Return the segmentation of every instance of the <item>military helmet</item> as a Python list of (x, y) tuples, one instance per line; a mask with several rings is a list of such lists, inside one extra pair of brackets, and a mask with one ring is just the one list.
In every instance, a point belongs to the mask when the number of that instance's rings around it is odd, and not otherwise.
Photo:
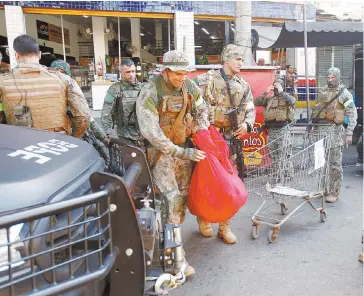
[(177, 50), (173, 50), (165, 53), (163, 57), (163, 62), (160, 71), (164, 71), (165, 69), (169, 69), (174, 72), (179, 71), (186, 71), (191, 72), (195, 70), (189, 65), (189, 61), (187, 55), (183, 52)]
[(220, 58), (222, 63), (224, 63), (228, 61), (233, 58), (240, 58), (244, 59), (244, 51), (241, 47), (234, 44), (230, 44), (226, 46), (225, 46), (221, 54), (221, 56)]

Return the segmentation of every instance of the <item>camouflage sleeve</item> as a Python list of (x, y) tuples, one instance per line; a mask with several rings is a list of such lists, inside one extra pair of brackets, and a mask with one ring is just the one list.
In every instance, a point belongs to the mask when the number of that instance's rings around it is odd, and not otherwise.
[(179, 147), (171, 142), (164, 134), (159, 124), (158, 103), (157, 90), (155, 84), (152, 82), (148, 82), (142, 89), (138, 98), (136, 102), (136, 112), (140, 131), (143, 137), (149, 141), (154, 147), (163, 153), (168, 154), (173, 154), (177, 151)]
[(115, 100), (114, 100), (111, 102), (106, 101), (106, 98), (105, 98), (101, 113), (101, 121), (103, 128), (107, 135), (108, 134), (112, 134), (112, 129), (113, 123), (112, 114), (114, 113), (115, 105)]
[(201, 90), (201, 94), (206, 103), (207, 105), (209, 101), (209, 97), (207, 94), (207, 89), (208, 91), (207, 84), (207, 77), (208, 73), (207, 72), (200, 75), (199, 75), (193, 80), (197, 85), (200, 89)]
[(67, 95), (68, 105), (73, 116), (71, 120), (72, 120), (73, 124), (73, 131), (72, 135), (77, 138), (81, 138), (88, 127), (91, 117), (91, 113), (87, 102), (80, 88), (75, 80), (70, 77), (68, 81), (67, 91)]
[(256, 116), (256, 112), (255, 107), (253, 101), (253, 97), (252, 92), (250, 86), (249, 86), (246, 91), (244, 95), (245, 100), (246, 104), (246, 112), (244, 122), (247, 123), (248, 127), (252, 130), (254, 125)]
[(289, 105), (294, 106), (296, 103), (296, 99), (292, 96), (285, 92), (283, 92), (282, 95), (283, 97)]
[(267, 92), (264, 92), (264, 93), (257, 97), (253, 102), (255, 106), (266, 106), (267, 104), (267, 100), (266, 95), (267, 97)]
[(102, 141), (106, 138), (106, 134), (105, 133), (95, 120), (91, 116), (90, 125), (90, 129), (91, 131), (95, 136), (98, 140)]
[(207, 104), (202, 97), (201, 92), (201, 91), (196, 84), (195, 81), (191, 81), (194, 88), (195, 89), (193, 94), (194, 98), (197, 98), (192, 102), (194, 102), (193, 107), (193, 116), (196, 121), (198, 125), (198, 130), (202, 130), (207, 129), (210, 125), (208, 118), (208, 106)]
[(340, 95), (339, 101), (344, 105), (345, 109), (345, 113), (348, 117), (349, 121), (348, 126), (346, 131), (346, 135), (353, 135), (353, 133), (354, 129), (357, 124), (357, 110), (352, 95), (346, 88), (341, 96)]

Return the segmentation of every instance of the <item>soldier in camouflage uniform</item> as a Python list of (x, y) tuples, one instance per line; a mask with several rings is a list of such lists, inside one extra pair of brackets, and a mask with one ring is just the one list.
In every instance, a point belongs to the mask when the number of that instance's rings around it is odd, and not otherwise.
[[(188, 138), (198, 130), (207, 129), (209, 125), (206, 103), (201, 96), (198, 86), (191, 80), (185, 77), (190, 70), (187, 56), (182, 52), (174, 50), (165, 53), (163, 59), (162, 74), (152, 77), (148, 83), (143, 87), (136, 105), (136, 109), (140, 132), (149, 143), (147, 149), (148, 162), (153, 176), (154, 183), (167, 202), (167, 215), (169, 223), (180, 224), (184, 222), (189, 185), (192, 172), (193, 161), (199, 161), (205, 158), (205, 152), (192, 148), (188, 148)], [(187, 265), (185, 273), (187, 277), (195, 272), (191, 266)]]
[[(197, 82), (202, 88), (203, 97), (207, 103), (209, 108), (209, 119), (210, 123), (220, 130), (229, 145), (232, 137), (240, 138), (252, 130), (255, 120), (256, 113), (255, 111), (251, 89), (247, 82), (238, 75), (243, 62), (244, 53), (242, 49), (234, 44), (230, 44), (225, 47), (221, 55), (223, 66), (222, 70), (211, 70), (197, 77)], [(226, 82), (223, 76), (223, 74), (228, 81), (234, 102), (234, 106), (238, 111), (239, 129), (233, 133), (229, 119), (225, 114), (229, 108), (233, 107), (229, 96)], [(229, 220), (219, 224), (218, 236), (222, 238), (226, 244), (234, 244), (236, 241), (236, 237), (229, 228), (230, 222)], [(201, 234), (206, 237), (211, 237), (213, 233), (210, 223), (203, 221), (198, 217), (199, 229)], [(237, 156), (231, 155), (232, 160), (235, 161)]]
[[(354, 129), (357, 123), (357, 112), (352, 95), (342, 83), (340, 69), (333, 67), (327, 71), (327, 84), (318, 95), (317, 103), (313, 109), (312, 117), (312, 121), (321, 124), (330, 124), (334, 125), (334, 131), (331, 140), (331, 147), (327, 155), (329, 158), (329, 182), (328, 187), (326, 190), (326, 202), (333, 203), (337, 201), (339, 197), (343, 177), (342, 162), (342, 154), (344, 143), (348, 145), (352, 143), (352, 137)], [(320, 134), (328, 134), (330, 127), (321, 126), (319, 128)], [(348, 116), (349, 122), (345, 133), (343, 125), (346, 115)]]
[[(102, 129), (92, 117), (91, 118), (89, 125), (88, 132), (91, 132), (98, 140), (102, 142), (107, 146), (108, 146), (109, 140), (105, 133)], [(68, 64), (68, 63), (63, 60), (56, 60), (51, 63), (50, 67), (66, 75), (71, 77), (71, 70)], [(68, 107), (68, 113), (71, 119), (73, 117), (72, 113)]]
[[(14, 48), (18, 65), (9, 73), (0, 75), (0, 103), (3, 103), (5, 116), (8, 124), (35, 128), (68, 134), (76, 137), (81, 138), (88, 127), (91, 115), (87, 102), (80, 88), (75, 81), (68, 76), (58, 72), (53, 69), (45, 67), (39, 64), (40, 55), (39, 46), (33, 38), (27, 35), (21, 35), (14, 39)], [(67, 107), (69, 107), (73, 115), (72, 119), (67, 116)]]
[(109, 88), (105, 97), (101, 115), (101, 121), (104, 129), (107, 135), (112, 134), (112, 130), (116, 124), (118, 138), (128, 144), (140, 147), (143, 146), (143, 139), (139, 131), (136, 117), (135, 108), (136, 100), (140, 92), (142, 84), (136, 79), (136, 69), (133, 61), (129, 59), (121, 61), (120, 68), (121, 81), (114, 84)]
[[(268, 89), (264, 93), (254, 100), (254, 105), (264, 107), (264, 125), (268, 130), (268, 140), (269, 154), (273, 162), (276, 175), (278, 180), (282, 182), (285, 177), (292, 176), (294, 172), (292, 164), (288, 161), (292, 144), (288, 123), (294, 122), (294, 116), (296, 99), (294, 97), (283, 91), (284, 87), (284, 81), (278, 78), (273, 85), (268, 87)], [(267, 96), (273, 89), (275, 95), (271, 96)]]

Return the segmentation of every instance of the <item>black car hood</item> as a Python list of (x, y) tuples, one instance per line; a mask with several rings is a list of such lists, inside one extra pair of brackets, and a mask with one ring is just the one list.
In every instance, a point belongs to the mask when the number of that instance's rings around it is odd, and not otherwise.
[(33, 207), (51, 200), (67, 188), (76, 180), (88, 178), (93, 171), (95, 166), (99, 168), (103, 162), (95, 149), (89, 144), (84, 141), (63, 134), (0, 124), (0, 179), (1, 213), (12, 211), (22, 208)]

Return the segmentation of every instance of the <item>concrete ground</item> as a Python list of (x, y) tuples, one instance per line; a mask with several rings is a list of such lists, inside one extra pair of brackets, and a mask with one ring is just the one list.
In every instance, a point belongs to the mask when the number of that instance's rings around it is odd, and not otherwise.
[[(344, 150), (343, 156), (344, 178), (340, 200), (334, 204), (327, 204), (327, 219), (325, 223), (320, 222), (319, 214), (306, 204), (299, 212), (297, 217), (286, 222), (282, 227), (279, 233), (279, 241), (272, 243), (268, 243), (267, 238), (269, 227), (262, 227), (260, 237), (253, 241), (250, 236), (251, 224), (251, 217), (260, 205), (260, 200), (250, 199), (232, 220), (232, 228), (238, 239), (237, 244), (228, 246), (215, 236), (211, 238), (203, 238), (198, 232), (198, 228), (195, 217), (188, 213), (183, 229), (183, 239), (188, 261), (196, 270), (196, 275), (182, 286), (170, 292), (171, 296), (283, 296), (358, 296), (363, 295), (363, 265), (358, 260), (358, 256), (361, 250), (361, 236), (363, 228), (363, 174), (362, 167), (355, 167), (357, 155), (355, 144)], [(94, 111), (93, 116), (100, 123), (100, 111)], [(287, 202), (288, 209), (293, 209), (297, 201)], [(215, 224), (213, 233), (217, 234), (217, 225)], [(275, 211), (279, 214), (280, 210), (278, 204)]]
[[(279, 233), (279, 241), (272, 243), (267, 242), (268, 227), (262, 227), (259, 239), (252, 240), (250, 236), (251, 224), (251, 217), (260, 204), (260, 200), (249, 199), (246, 204), (232, 220), (232, 228), (238, 239), (235, 245), (226, 245), (215, 235), (211, 238), (204, 238), (199, 234), (195, 217), (189, 214), (183, 227), (183, 238), (188, 261), (196, 270), (194, 278), (169, 294), (173, 296), (236, 296), (240, 295), (257, 296), (310, 296), (314, 295), (337, 296), (356, 296), (363, 295), (363, 265), (358, 260), (358, 256), (361, 250), (361, 236), (363, 228), (363, 175), (361, 167), (346, 167), (344, 171), (344, 180), (340, 200), (336, 203), (327, 205), (327, 219), (325, 223), (320, 222), (319, 214), (306, 205), (299, 211), (299, 216), (286, 222), (282, 227)], [(287, 203), (288, 209), (293, 208), (295, 201)], [(214, 232), (217, 233), (217, 225), (214, 225)], [(281, 210), (277, 204), (277, 214)]]

